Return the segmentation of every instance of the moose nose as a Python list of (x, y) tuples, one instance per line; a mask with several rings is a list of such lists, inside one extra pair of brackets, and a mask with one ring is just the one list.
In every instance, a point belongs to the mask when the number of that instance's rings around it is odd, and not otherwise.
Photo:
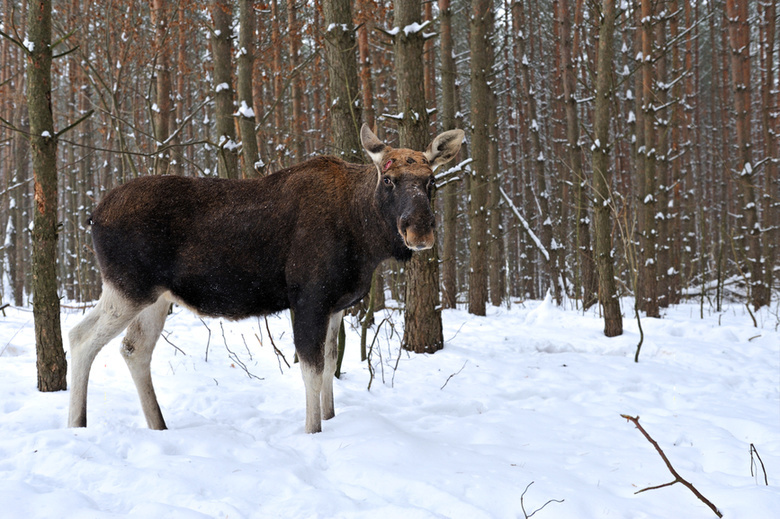
[(427, 214), (421, 215), (409, 214), (405, 214), (400, 218), (398, 223), (399, 231), (403, 239), (405, 244), (409, 249), (417, 251), (433, 248), (434, 240), (434, 230), (435, 221), (432, 214), (429, 210)]

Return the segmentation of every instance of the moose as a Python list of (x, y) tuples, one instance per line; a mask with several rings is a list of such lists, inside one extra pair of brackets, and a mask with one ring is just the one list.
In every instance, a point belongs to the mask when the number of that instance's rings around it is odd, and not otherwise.
[(387, 146), (364, 124), (360, 134), (363, 147), (374, 164), (352, 164), (332, 156), (320, 156), (259, 179), (236, 180), (171, 176), (144, 176), (109, 191), (91, 215), (93, 246), (102, 277), (102, 292), (97, 305), (69, 333), (72, 371), (69, 416), (69, 427), (87, 426), (87, 387), (92, 362), (104, 345), (127, 329), (120, 348), (137, 390), (148, 427), (161, 430), (166, 428), (151, 380), (150, 362), (172, 302), (203, 315), (234, 320), (292, 309), (294, 313), (293, 336), (305, 387), (305, 432), (321, 432), (321, 421), (335, 416), (333, 396), (337, 333), (344, 310), (368, 294), (373, 273), (379, 262), (392, 257), (405, 262), (415, 252), (433, 247), (435, 219), (430, 205), (436, 168), (457, 156), (465, 133), (456, 129), (439, 134), (424, 152)]

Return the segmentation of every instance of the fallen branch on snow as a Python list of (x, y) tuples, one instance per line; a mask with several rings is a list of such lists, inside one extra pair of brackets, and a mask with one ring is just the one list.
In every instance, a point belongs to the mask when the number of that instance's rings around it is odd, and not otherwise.
[(639, 417), (633, 417), (623, 414), (620, 415), (627, 420), (632, 422), (637, 428), (654, 447), (675, 479), (671, 482), (655, 486), (644, 488), (634, 493), (636, 494), (650, 490), (657, 489), (669, 486), (679, 482), (690, 490), (719, 517), (723, 517), (721, 513), (714, 504), (704, 497), (693, 485), (678, 474), (663, 451), (658, 444), (645, 430), (639, 423)]

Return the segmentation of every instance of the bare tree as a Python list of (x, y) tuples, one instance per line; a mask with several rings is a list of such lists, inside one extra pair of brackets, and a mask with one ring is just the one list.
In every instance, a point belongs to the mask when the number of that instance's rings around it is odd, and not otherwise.
[(215, 111), (218, 154), (218, 172), (220, 177), (227, 178), (238, 178), (238, 156), (234, 116), (234, 111), (231, 50), (232, 42), (232, 3), (228, 0), (213, 0), (211, 11), (212, 19), (214, 26), (211, 37), (214, 66)]
[(750, 71), (750, 28), (748, 18), (748, 0), (727, 0), (726, 5), (727, 17), (729, 22), (728, 31), (731, 54), (731, 81), (736, 119), (737, 166), (734, 177), (739, 188), (740, 212), (740, 222), (739, 229), (743, 251), (747, 261), (747, 269), (750, 274), (751, 302), (756, 309), (769, 304), (770, 294), (764, 282), (765, 278), (763, 270), (761, 241), (760, 236), (761, 230), (758, 219), (758, 211), (755, 201), (755, 175), (751, 155), (751, 113), (750, 88), (751, 84)]
[[(423, 48), (424, 42), (420, 0), (395, 0), (395, 29), (395, 73), (397, 80), (400, 146), (414, 149), (425, 149), (430, 139), (429, 125), (424, 86)], [(439, 291), (438, 254), (435, 244), (432, 249), (414, 254), (406, 266), (405, 322), (403, 344), (405, 349), (419, 353), (431, 353), (443, 348), (443, 338)]]
[(470, 180), (471, 194), (469, 212), (470, 235), (469, 302), (469, 312), (475, 315), (485, 315), (488, 296), (488, 283), (487, 260), (488, 244), (487, 235), (489, 218), (488, 213), (489, 162), (490, 116), (491, 93), (489, 83), (491, 72), (491, 29), (493, 22), (492, 0), (475, 0), (472, 4), (470, 32), (471, 44), (471, 112), (472, 136), (472, 174)]
[(359, 133), (362, 118), (357, 67), (355, 34), (350, 0), (324, 0), (323, 7), (326, 29), (326, 52), (329, 69), (329, 84), (332, 103), (330, 112), (331, 118), (331, 133), (337, 155), (350, 162), (360, 162), (364, 161), (359, 138)]
[(622, 335), (622, 318), (615, 280), (613, 258), (612, 229), (610, 213), (614, 202), (611, 191), (612, 176), (609, 161), (609, 153), (611, 148), (609, 131), (610, 111), (614, 90), (612, 79), (613, 65), (612, 61), (616, 14), (615, 9), (615, 0), (603, 0), (599, 28), (599, 37), (593, 132), (595, 140), (592, 153), (593, 171), (592, 187), (594, 191), (593, 204), (595, 232), (595, 251), (599, 277), (599, 300), (602, 305), (605, 325), (604, 332), (607, 337)]
[(33, 309), (35, 328), (38, 376), (38, 390), (43, 391), (57, 391), (67, 389), (67, 364), (62, 344), (59, 297), (57, 291), (56, 262), (57, 247), (58, 205), (57, 180), (57, 138), (53, 124), (51, 71), (52, 61), (52, 6), (50, 0), (32, 0), (28, 11), (27, 46), (27, 101), (30, 120), (30, 141), (35, 189), (32, 272)]
[(259, 155), (255, 125), (255, 117), (253, 95), (253, 80), (255, 37), (255, 17), (253, 0), (239, 0), (239, 36), (237, 88), (238, 92), (238, 118), (241, 135), (242, 165), (243, 178), (252, 178), (258, 176), (258, 172), (262, 169)]

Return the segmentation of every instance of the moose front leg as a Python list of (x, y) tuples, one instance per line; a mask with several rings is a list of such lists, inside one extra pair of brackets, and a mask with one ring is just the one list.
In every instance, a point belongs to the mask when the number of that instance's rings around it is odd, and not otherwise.
[(329, 320), (329, 314), (300, 307), (295, 307), (294, 342), (301, 365), (301, 370), (305, 388), (306, 398), (306, 409), (305, 432), (310, 433), (321, 432), (322, 409), (321, 404), (321, 397), (323, 386), (323, 375), (325, 364), (325, 342)]
[(335, 413), (333, 391), (333, 381), (335, 373), (338, 353), (338, 337), (343, 315), (343, 310), (333, 313), (330, 317), (325, 341), (324, 356), (324, 369), (322, 375), (321, 406), (321, 415), (323, 420), (328, 420), (334, 417)]

